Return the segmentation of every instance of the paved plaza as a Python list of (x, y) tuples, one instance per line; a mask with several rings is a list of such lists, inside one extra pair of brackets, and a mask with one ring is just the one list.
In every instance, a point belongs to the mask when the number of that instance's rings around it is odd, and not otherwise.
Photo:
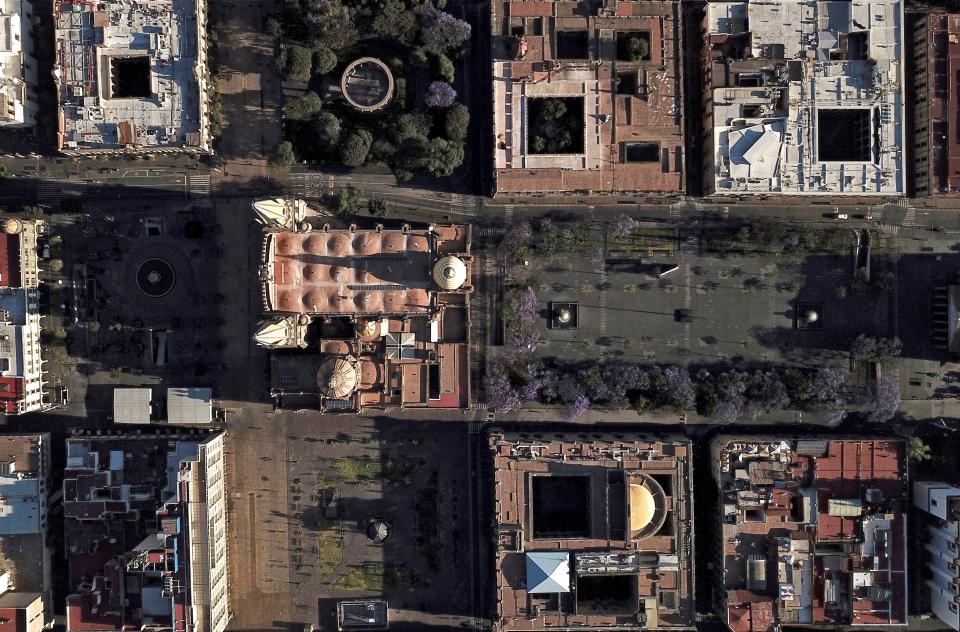
[[(703, 252), (696, 230), (677, 234), (675, 248), (654, 251), (631, 262), (612, 256), (609, 245), (604, 263), (588, 255), (569, 255), (533, 264), (526, 279), (518, 276), (519, 283), (530, 282), (539, 296), (543, 341), (537, 354), (567, 362), (581, 362), (599, 359), (698, 366), (728, 363), (747, 364), (782, 363), (806, 366), (845, 365), (850, 340), (860, 333), (891, 336), (893, 324), (892, 304), (889, 292), (868, 292), (862, 295), (849, 291), (853, 269), (852, 255), (804, 254), (726, 254)], [(560, 329), (548, 327), (549, 304), (555, 302), (573, 302), (579, 306), (578, 329)], [(819, 328), (802, 330), (798, 326), (798, 309), (808, 305), (816, 306), (821, 318)]]

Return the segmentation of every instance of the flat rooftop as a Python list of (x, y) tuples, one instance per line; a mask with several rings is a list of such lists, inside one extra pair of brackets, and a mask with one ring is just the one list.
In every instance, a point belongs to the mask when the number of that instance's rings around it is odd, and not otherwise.
[(684, 440), (647, 439), (641, 435), (606, 434), (520, 433), (492, 430), (488, 439), (493, 458), (495, 491), (497, 615), (493, 629), (503, 631), (559, 628), (594, 629), (693, 629), (695, 622), (693, 599), (692, 497), (690, 463), (691, 444)]
[(960, 194), (960, 132), (955, 114), (960, 106), (960, 89), (955, 80), (960, 70), (960, 14), (933, 12), (916, 18), (915, 28), (923, 31), (923, 36), (915, 39), (917, 60), (914, 82), (917, 128), (915, 132), (922, 141), (916, 143), (919, 160), (927, 166), (926, 173), (917, 173), (917, 194)]
[(766, 632), (788, 625), (905, 625), (907, 590), (906, 559), (906, 517), (907, 499), (905, 447), (903, 441), (882, 439), (846, 440), (783, 440), (773, 437), (720, 437), (713, 441), (712, 454), (721, 495), (722, 537), (722, 578), (725, 589), (725, 621), (734, 632)]
[[(180, 629), (187, 624), (191, 585), (186, 577), (195, 537), (202, 537), (203, 530), (196, 531), (185, 512), (184, 481), (180, 479), (184, 463), (200, 460), (200, 445), (216, 439), (216, 433), (194, 432), (67, 437), (66, 444), (66, 465), (63, 481), (64, 542), (69, 567), (67, 609), (68, 629), (118, 630), (125, 625), (155, 624)], [(180, 587), (171, 596), (161, 596), (165, 579)]]
[(740, 2), (709, 2), (706, 9), (707, 53), (707, 135), (708, 157), (706, 184), (709, 192), (719, 194), (774, 193), (802, 194), (905, 195), (904, 131), (903, 6), (899, 0), (781, 0), (747, 0)]
[(644, 191), (681, 193), (684, 188), (682, 85), (679, 61), (682, 42), (678, 3), (673, 1), (619, 0), (613, 9), (600, 9), (601, 2), (579, 3), (565, 1), (510, 0), (491, 3), (493, 38), (495, 188), (497, 194), (521, 194), (575, 192), (611, 193)]
[(178, 149), (206, 152), (210, 149), (206, 118), (205, 0), (139, 0), (129, 3), (86, 3), (57, 0), (54, 4), (56, 36), (56, 74), (59, 97), (59, 148), (66, 153), (127, 150), (150, 151)]
[(30, 4), (19, 0), (0, 0), (0, 127), (33, 125), (36, 108), (28, 103), (28, 91), (33, 90), (36, 79), (36, 70), (24, 64), (26, 56), (32, 54), (31, 20), (32, 16)]

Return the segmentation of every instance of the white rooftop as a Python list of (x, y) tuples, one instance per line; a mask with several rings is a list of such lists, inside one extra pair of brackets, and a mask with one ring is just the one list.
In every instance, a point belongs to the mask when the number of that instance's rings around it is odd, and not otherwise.
[(541, 552), (526, 552), (526, 572), (527, 592), (532, 594), (543, 593), (570, 593), (570, 553), (561, 551), (543, 551)]
[(32, 52), (31, 21), (30, 4), (19, 0), (0, 0), (0, 127), (33, 125), (36, 108), (32, 101), (28, 101), (28, 93), (33, 90), (36, 79), (35, 64), (27, 66), (25, 57)]
[(114, 397), (113, 404), (114, 423), (131, 424), (150, 424), (150, 405), (152, 397), (152, 389), (148, 387), (136, 388), (126, 388), (116, 387), (113, 393)]
[(711, 2), (707, 9), (707, 31), (715, 36), (739, 34), (744, 11), (748, 16), (750, 51), (746, 61), (730, 60), (731, 85), (714, 87), (713, 184), (714, 193), (880, 194), (905, 195), (904, 175), (903, 8), (899, 0), (750, 0), (743, 2)]
[(167, 418), (169, 423), (177, 424), (198, 425), (209, 424), (212, 420), (212, 392), (210, 388), (170, 388), (167, 392)]
[(73, 3), (63, 0), (54, 0), (57, 55), (56, 67), (62, 128), (60, 141), (63, 151), (103, 151), (130, 148), (149, 150), (190, 148), (204, 151), (208, 149), (206, 117), (206, 75), (203, 18), (203, 0), (136, 0), (101, 3)]

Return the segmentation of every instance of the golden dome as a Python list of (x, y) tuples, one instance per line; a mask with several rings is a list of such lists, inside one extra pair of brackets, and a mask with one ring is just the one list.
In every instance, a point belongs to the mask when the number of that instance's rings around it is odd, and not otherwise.
[(466, 266), (462, 260), (455, 256), (449, 255), (439, 259), (434, 266), (433, 274), (435, 283), (443, 290), (451, 291), (460, 288), (466, 280), (467, 273)]
[(352, 394), (359, 384), (359, 370), (354, 360), (348, 356), (336, 356), (328, 359), (322, 363), (317, 373), (317, 383), (322, 394), (326, 396), (341, 399), (345, 398)]

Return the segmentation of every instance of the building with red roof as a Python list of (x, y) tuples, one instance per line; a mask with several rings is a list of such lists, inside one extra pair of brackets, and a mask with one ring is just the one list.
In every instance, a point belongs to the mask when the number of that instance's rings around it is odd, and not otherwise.
[(0, 412), (11, 415), (42, 410), (44, 406), (42, 395), (44, 386), (40, 337), (41, 332), (38, 285), (39, 268), (37, 254), (37, 235), (42, 232), (44, 224), (38, 220), (7, 219), (3, 224), (0, 234)]
[(49, 434), (1, 434), (0, 439), (0, 632), (37, 632), (52, 621), (52, 552), (47, 542), (48, 479), (50, 474)]
[(496, 605), (495, 632), (546, 630), (585, 631), (692, 630), (697, 626), (693, 595), (694, 579), (693, 514), (690, 441), (682, 438), (652, 437), (637, 433), (524, 433), (493, 429), (487, 439), (493, 459)]
[(912, 135), (914, 153), (913, 160), (915, 195), (922, 196), (960, 193), (960, 123), (955, 115), (960, 105), (960, 87), (956, 79), (960, 70), (960, 14), (936, 11), (915, 16), (913, 24), (913, 63), (911, 104), (913, 115)]
[(254, 202), (254, 211), (266, 230), (261, 253), (260, 283), (265, 315), (254, 336), (259, 345), (279, 351), (273, 355), (271, 393), (279, 405), (335, 411), (359, 411), (365, 408), (468, 408), (470, 399), (469, 300), (473, 287), (470, 225), (434, 225), (424, 229), (332, 229), (327, 225), (315, 227), (316, 213), (301, 200), (275, 199)]
[(67, 439), (67, 461), (63, 484), (63, 507), (65, 523), (65, 544), (69, 567), (67, 609), (67, 631), (169, 630), (173, 632), (224, 632), (231, 617), (227, 568), (229, 555), (226, 532), (226, 501), (222, 433), (198, 431), (151, 435), (140, 431), (135, 435), (79, 435)]
[(576, 195), (620, 195), (641, 192), (675, 196), (685, 191), (684, 80), (681, 58), (685, 37), (680, 2), (673, 0), (618, 0), (614, 2), (571, 2), (563, 0), (503, 0), (490, 3), (492, 33), (494, 194), (503, 196)]
[(722, 544), (719, 581), (723, 583), (723, 617), (733, 632), (771, 632), (784, 626), (849, 625), (906, 625), (907, 582), (906, 569), (906, 513), (908, 491), (904, 442), (885, 439), (838, 439), (784, 440), (778, 437), (746, 437), (718, 436), (712, 443), (713, 472), (720, 489)]

